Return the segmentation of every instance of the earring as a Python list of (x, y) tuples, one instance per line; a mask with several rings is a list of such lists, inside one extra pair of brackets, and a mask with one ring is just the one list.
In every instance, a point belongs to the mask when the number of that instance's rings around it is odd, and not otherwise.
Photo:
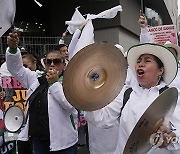
[(159, 75), (158, 78), (158, 82), (162, 79), (162, 75)]

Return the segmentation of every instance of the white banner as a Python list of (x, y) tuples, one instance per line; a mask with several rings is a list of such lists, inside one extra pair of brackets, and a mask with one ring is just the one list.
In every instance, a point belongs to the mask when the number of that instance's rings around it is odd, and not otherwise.
[(0, 37), (9, 29), (14, 21), (15, 14), (16, 10), (16, 0), (0, 0)]

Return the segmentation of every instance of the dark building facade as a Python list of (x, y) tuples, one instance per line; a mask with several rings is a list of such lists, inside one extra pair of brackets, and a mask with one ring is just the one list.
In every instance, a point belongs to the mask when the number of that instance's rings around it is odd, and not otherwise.
[(95, 31), (95, 41), (107, 41), (114, 44), (118, 43), (124, 46), (126, 51), (130, 46), (139, 42), (139, 37), (140, 29), (138, 23), (139, 13), (142, 8), (148, 18), (149, 26), (155, 26), (165, 24), (172, 24), (172, 21), (165, 4), (164, 0), (71, 0), (73, 1), (68, 0), (64, 1), (56, 0), (37, 0), (44, 6), (40, 7), (32, 0), (25, 1), (23, 0), (16, 0), (17, 6), (15, 18), (15, 26), (22, 28), (24, 31), (22, 35), (25, 36), (41, 36), (45, 37), (50, 36), (56, 36), (60, 37), (62, 33), (66, 30), (67, 26), (64, 22), (70, 20), (74, 12), (76, 7), (80, 6), (79, 11), (84, 15), (89, 13), (92, 14), (97, 14), (105, 10), (109, 9), (118, 5), (122, 6), (123, 11), (118, 13), (116, 17), (112, 19), (97, 19), (93, 20), (93, 24)]

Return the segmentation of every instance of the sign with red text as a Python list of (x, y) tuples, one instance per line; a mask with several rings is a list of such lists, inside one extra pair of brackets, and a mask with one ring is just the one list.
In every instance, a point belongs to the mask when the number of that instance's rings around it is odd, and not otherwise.
[[(2, 87), (5, 93), (5, 97), (3, 101), (3, 106), (1, 111), (0, 114), (1, 116), (1, 112), (5, 113), (5, 112), (9, 107), (14, 106), (12, 105), (18, 106), (25, 112), (27, 111), (26, 106), (26, 92), (27, 90), (24, 85), (22, 85), (15, 77), (11, 77), (7, 76), (9, 77), (2, 77), (1, 79), (2, 83)], [(5, 138), (6, 138), (5, 135), (6, 131), (4, 127), (4, 124), (3, 119), (0, 118), (0, 153), (5, 154), (16, 154), (16, 141), (12, 139), (13, 140), (6, 141)], [(11, 135), (12, 137), (12, 134)]]
[(25, 112), (26, 112), (26, 94), (27, 90), (24, 85), (23, 85), (14, 77), (2, 77), (2, 88), (3, 88), (5, 92), (4, 105), (4, 111), (6, 111), (9, 107), (13, 105), (18, 106)]
[(169, 41), (174, 44), (178, 45), (178, 40), (176, 26), (174, 25), (161, 25), (163, 26), (150, 27), (149, 26), (148, 31), (150, 34), (151, 38), (151, 42), (154, 43), (160, 44), (163, 45), (168, 41)]

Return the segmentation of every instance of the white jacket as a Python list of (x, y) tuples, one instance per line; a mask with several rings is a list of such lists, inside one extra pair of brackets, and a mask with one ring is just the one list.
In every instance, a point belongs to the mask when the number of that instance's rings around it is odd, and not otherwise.
[[(78, 141), (77, 122), (77, 111), (66, 99), (64, 95), (62, 85), (60, 82), (57, 82), (48, 88), (48, 110), (49, 118), (50, 140), (50, 147), (51, 151), (56, 151), (67, 148), (74, 145)], [(19, 82), (24, 84), (28, 89), (26, 97), (29, 98), (29, 97), (35, 90), (39, 85), (36, 72), (24, 67), (23, 67), (21, 55), (19, 50), (18, 48), (17, 53), (13, 54), (9, 53), (9, 48), (7, 48), (6, 55), (7, 67), (11, 74), (17, 78)], [(24, 141), (28, 140), (28, 120), (27, 123), (19, 135), (19, 140), (24, 140)], [(72, 114), (73, 115), (75, 123), (76, 129), (73, 128), (71, 121), (69, 116)]]
[[(120, 117), (119, 135), (119, 139), (116, 151), (115, 150), (114, 154), (122, 154), (127, 141), (133, 129), (138, 121), (145, 111), (151, 104), (159, 95), (159, 90), (166, 85), (163, 81), (161, 84), (157, 86), (153, 87), (149, 89), (144, 89), (138, 86), (134, 86), (132, 93), (131, 92), (130, 97), (125, 106), (121, 114), (121, 110), (120, 110), (123, 104), (123, 96), (125, 91), (129, 86), (125, 85), (122, 90), (121, 92), (110, 104), (103, 108), (96, 111), (90, 112), (85, 112), (85, 117), (87, 121), (99, 127), (106, 128), (107, 128), (113, 125), (115, 121), (119, 119)], [(147, 153), (150, 154), (171, 154), (180, 153), (180, 147), (179, 143), (175, 143), (177, 144), (171, 144), (166, 148), (168, 149), (152, 149)], [(179, 100), (173, 115), (172, 122), (177, 130), (175, 132), (178, 138), (179, 136), (180, 138), (180, 116), (178, 115), (180, 112), (180, 105)], [(108, 138), (113, 141), (113, 138)]]
[(115, 151), (117, 146), (119, 135), (119, 121), (116, 121), (113, 127), (107, 128), (108, 129), (104, 128), (97, 127), (93, 125), (90, 123), (88, 123), (88, 127), (89, 143), (89, 148), (90, 154), (114, 154)]

